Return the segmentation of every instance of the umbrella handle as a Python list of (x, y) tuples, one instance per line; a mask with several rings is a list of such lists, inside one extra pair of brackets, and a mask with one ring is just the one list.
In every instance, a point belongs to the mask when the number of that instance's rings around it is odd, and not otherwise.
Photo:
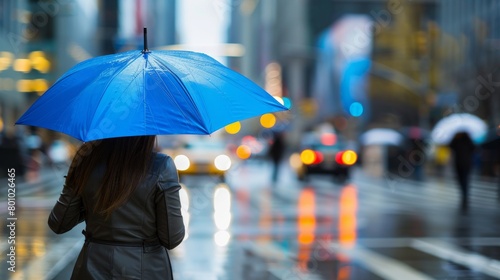
[(143, 30), (144, 38), (144, 48), (142, 52), (143, 53), (149, 53), (150, 51), (148, 50), (147, 39), (147, 29), (145, 26)]

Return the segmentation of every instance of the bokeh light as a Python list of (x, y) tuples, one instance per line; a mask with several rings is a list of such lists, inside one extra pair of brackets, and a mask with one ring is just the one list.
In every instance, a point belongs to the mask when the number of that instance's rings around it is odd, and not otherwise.
[(297, 169), (301, 167), (302, 165), (302, 163), (300, 154), (296, 153), (294, 153), (290, 156), (289, 161), (290, 166), (294, 169)]
[(183, 171), (188, 169), (190, 165), (190, 161), (188, 157), (184, 155), (177, 155), (174, 160), (175, 165), (178, 170)]
[(27, 73), (31, 71), (31, 63), (29, 59), (16, 59), (14, 62), (13, 69), (16, 71), (20, 72)]
[(241, 159), (246, 159), (250, 158), (251, 154), (252, 154), (251, 151), (250, 147), (246, 145), (240, 145), (236, 150), (236, 155)]
[(11, 53), (7, 52), (0, 52), (0, 71), (6, 70), (12, 63), (13, 59), (13, 55)]
[(21, 79), (17, 81), (16, 88), (18, 92), (31, 92), (32, 90), (32, 81), (27, 79)]
[(357, 155), (354, 151), (350, 150), (347, 150), (342, 153), (342, 162), (346, 165), (352, 165), (356, 163), (357, 159)]
[(41, 93), (45, 92), (48, 88), (49, 86), (47, 80), (43, 79), (36, 79), (31, 82), (32, 91), (34, 91), (40, 93)]
[(229, 241), (231, 236), (228, 231), (223, 230), (216, 232), (214, 235), (214, 242), (215, 242), (217, 246), (223, 247), (228, 245)]
[(262, 115), (260, 119), (260, 124), (265, 128), (272, 128), (276, 123), (276, 118), (272, 113), (268, 113), (263, 115)]
[(287, 97), (283, 97), (282, 100), (283, 100), (283, 104), (286, 108), (290, 109), (292, 107), (292, 103), (291, 99)]
[(229, 170), (231, 166), (231, 159), (226, 155), (218, 155), (214, 160), (214, 164), (217, 169), (223, 171)]
[(301, 160), (303, 163), (308, 165), (314, 163), (316, 159), (316, 155), (314, 151), (310, 149), (305, 149), (307, 150), (302, 151), (300, 155)]
[(358, 102), (355, 102), (350, 105), (349, 110), (350, 114), (355, 117), (358, 117), (362, 115), (364, 111), (363, 105), (362, 104)]
[(232, 123), (228, 125), (225, 127), (225, 131), (230, 134), (237, 134), (241, 129), (241, 124), (238, 120), (237, 122)]
[(323, 133), (321, 136), (321, 143), (326, 146), (332, 146), (336, 144), (337, 139), (336, 134), (332, 133)]

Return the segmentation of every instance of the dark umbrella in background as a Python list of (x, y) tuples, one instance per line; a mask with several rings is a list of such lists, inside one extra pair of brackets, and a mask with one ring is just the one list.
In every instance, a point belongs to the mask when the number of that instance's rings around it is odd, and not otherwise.
[(70, 135), (82, 141), (89, 141), (106, 138), (147, 135), (188, 134), (209, 134), (231, 123), (268, 113), (289, 110), (251, 80), (223, 65), (206, 54), (186, 51), (147, 50), (146, 27), (144, 33), (145, 46), (143, 51), (131, 51), (92, 58), (76, 65), (55, 82), (21, 117), (15, 124), (30, 125), (49, 129)]

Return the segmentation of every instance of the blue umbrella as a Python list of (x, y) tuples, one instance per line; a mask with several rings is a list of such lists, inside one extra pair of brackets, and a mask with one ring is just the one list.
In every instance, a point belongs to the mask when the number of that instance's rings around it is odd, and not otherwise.
[(93, 58), (78, 64), (63, 75), (23, 114), (16, 124), (30, 125), (49, 129), (64, 133), (83, 141), (89, 141), (106, 138), (147, 135), (188, 134), (209, 134), (231, 123), (266, 113), (288, 110), (288, 109), (260, 87), (242, 75), (226, 67), (207, 55), (201, 53), (184, 51), (149, 51), (145, 42), (145, 49), (141, 51), (131, 51)]

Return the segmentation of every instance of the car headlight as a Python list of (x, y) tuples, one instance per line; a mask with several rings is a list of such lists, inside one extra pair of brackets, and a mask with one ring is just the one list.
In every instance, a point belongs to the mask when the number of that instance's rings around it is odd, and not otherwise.
[(183, 171), (187, 170), (190, 166), (190, 161), (188, 157), (184, 155), (178, 155), (174, 158), (174, 162), (178, 170)]
[(214, 160), (214, 164), (217, 169), (221, 171), (227, 171), (231, 166), (231, 159), (226, 155), (218, 155)]

